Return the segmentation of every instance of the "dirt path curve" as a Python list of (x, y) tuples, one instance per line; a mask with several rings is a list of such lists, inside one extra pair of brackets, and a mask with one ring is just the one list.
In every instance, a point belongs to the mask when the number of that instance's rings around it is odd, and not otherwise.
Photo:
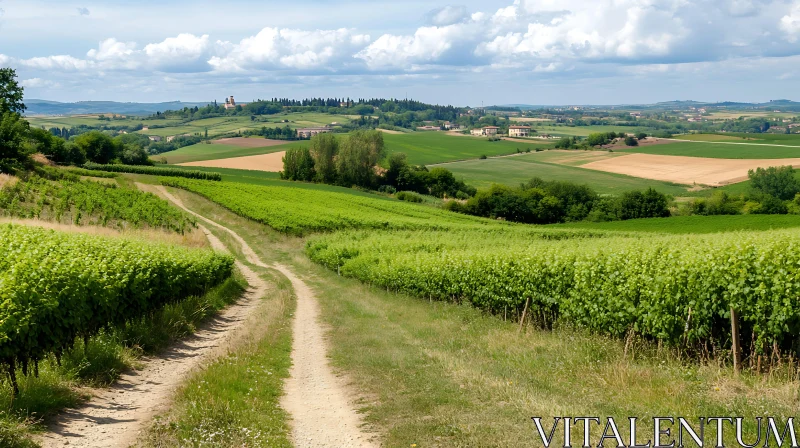
[[(82, 407), (65, 411), (49, 427), (49, 431), (39, 440), (43, 447), (127, 447), (135, 442), (141, 430), (149, 426), (153, 416), (167, 409), (175, 389), (181, 384), (192, 370), (226, 353), (232, 341), (239, 337), (239, 331), (253, 311), (257, 308), (267, 286), (256, 273), (246, 266), (237, 262), (238, 267), (250, 286), (241, 300), (222, 311), (214, 318), (202, 325), (195, 334), (179, 341), (160, 355), (145, 359), (145, 369), (124, 373), (114, 385), (98, 394)], [(203, 226), (198, 226), (206, 235), (215, 250), (226, 251), (225, 245)]]
[(348, 399), (347, 387), (339, 377), (335, 376), (327, 360), (324, 331), (320, 323), (318, 302), (311, 289), (287, 267), (279, 264), (269, 266), (263, 263), (248, 244), (236, 233), (228, 228), (190, 210), (176, 197), (168, 192), (163, 186), (158, 186), (158, 192), (178, 206), (201, 220), (230, 234), (240, 244), (247, 261), (255, 265), (275, 269), (288, 278), (292, 284), (297, 298), (297, 307), (293, 324), (292, 365), (289, 378), (286, 382), (282, 406), (292, 417), (292, 438), (297, 448), (314, 447), (361, 447), (377, 447), (361, 429), (361, 420)]

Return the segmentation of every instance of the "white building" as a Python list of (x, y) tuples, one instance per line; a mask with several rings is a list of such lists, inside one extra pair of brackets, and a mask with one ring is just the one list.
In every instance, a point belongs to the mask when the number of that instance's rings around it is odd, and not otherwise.
[(529, 137), (531, 128), (528, 126), (509, 126), (509, 134), (508, 132), (509, 137)]
[(310, 138), (315, 135), (322, 133), (326, 133), (331, 132), (331, 128), (327, 127), (313, 127), (309, 128), (303, 128), (297, 129), (297, 134), (299, 138)]

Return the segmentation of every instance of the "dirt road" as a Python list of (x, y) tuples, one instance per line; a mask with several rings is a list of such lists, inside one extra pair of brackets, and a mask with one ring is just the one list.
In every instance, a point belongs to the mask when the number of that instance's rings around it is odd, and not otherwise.
[(157, 191), (178, 206), (205, 222), (229, 233), (239, 244), (248, 262), (277, 270), (291, 281), (297, 300), (297, 307), (293, 324), (292, 366), (289, 378), (286, 382), (282, 406), (292, 417), (292, 437), (296, 447), (360, 447), (367, 448), (377, 446), (370, 441), (369, 435), (361, 431), (361, 419), (350, 402), (348, 391), (343, 379), (334, 375), (327, 358), (327, 345), (319, 316), (319, 306), (313, 291), (287, 267), (279, 264), (267, 266), (240, 235), (230, 229), (190, 210), (176, 197), (160, 186)]

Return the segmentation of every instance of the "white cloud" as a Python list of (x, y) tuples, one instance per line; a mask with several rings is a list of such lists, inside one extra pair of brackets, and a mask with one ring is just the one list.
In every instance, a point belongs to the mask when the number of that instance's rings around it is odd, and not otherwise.
[(448, 5), (434, 10), (428, 13), (428, 20), (432, 25), (441, 26), (451, 25), (466, 20), (468, 16), (467, 8), (463, 6)]
[(87, 52), (87, 57), (101, 61), (109, 60), (124, 59), (130, 56), (135, 52), (136, 44), (133, 42), (120, 42), (113, 38), (110, 38), (100, 42), (98, 49), (92, 49)]
[(60, 83), (49, 80), (38, 78), (32, 78), (21, 81), (22, 86), (26, 88), (57, 88), (61, 86)]
[(11, 61), (11, 58), (3, 54), (0, 54), (0, 65), (4, 66), (8, 65)]
[(90, 12), (88, 8), (82, 7), (78, 7), (77, 10), (78, 14), (82, 16), (89, 16), (90, 14)]
[(55, 55), (57, 56), (37, 57), (27, 59), (19, 60), (19, 64), (25, 67), (35, 69), (47, 71), (61, 70), (66, 71), (80, 71), (94, 66), (93, 62), (80, 59), (78, 59), (68, 55)]
[(439, 27), (435, 26), (418, 28), (413, 35), (402, 36), (385, 34), (354, 56), (363, 60), (372, 68), (397, 67), (406, 67), (411, 64), (434, 63), (438, 61), (453, 49), (459, 47), (464, 44), (474, 42), (476, 30), (473, 23), (465, 23)]
[(323, 69), (334, 70), (345, 64), (355, 50), (361, 48), (369, 42), (370, 36), (362, 34), (356, 34), (353, 30), (347, 29), (309, 31), (289, 29), (264, 28), (256, 35), (243, 39), (237, 44), (219, 43), (220, 47), (227, 49), (227, 55), (212, 57), (208, 62), (219, 71), (241, 71), (251, 69), (261, 70), (268, 69), (293, 69), (302, 70)]
[(209, 50), (209, 35), (204, 35), (199, 37), (191, 34), (180, 34), (176, 37), (172, 38), (168, 38), (159, 43), (149, 44), (144, 48), (144, 53), (153, 61), (162, 63), (168, 60), (196, 60)]
[(795, 2), (788, 14), (782, 17), (780, 23), (780, 27), (787, 35), (787, 40), (792, 43), (797, 42), (800, 37), (800, 1), (795, 1)]

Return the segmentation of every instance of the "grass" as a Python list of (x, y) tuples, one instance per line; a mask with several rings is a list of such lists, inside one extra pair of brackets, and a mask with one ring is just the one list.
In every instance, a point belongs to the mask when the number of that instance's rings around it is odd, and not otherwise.
[(476, 159), (482, 155), (493, 156), (512, 154), (520, 150), (552, 147), (552, 144), (535, 142), (525, 143), (502, 141), (491, 142), (487, 139), (467, 136), (455, 136), (440, 132), (418, 132), (403, 134), (383, 134), (388, 155), (395, 152), (402, 152), (406, 154), (410, 164), (426, 165), (468, 159)]
[(246, 282), (240, 277), (234, 276), (200, 297), (192, 297), (184, 301), (166, 306), (149, 318), (130, 322), (123, 327), (114, 328), (89, 339), (87, 346), (78, 340), (73, 348), (65, 353), (59, 366), (53, 355), (39, 362), (39, 378), (32, 375), (25, 377), (18, 371), (20, 394), (13, 398), (10, 383), (3, 381), (0, 385), (0, 441), (6, 442), (3, 428), (12, 427), (19, 431), (17, 439), (9, 438), (9, 442), (0, 446), (12, 448), (33, 446), (28, 435), (41, 429), (35, 424), (65, 408), (77, 406), (87, 398), (82, 390), (83, 386), (104, 386), (116, 380), (122, 371), (135, 367), (141, 355), (156, 353), (173, 341), (193, 333), (197, 326), (221, 309), (238, 299), (246, 286)]
[[(711, 142), (703, 141), (691, 142), (687, 141), (665, 144), (618, 149), (618, 152), (697, 157), (737, 159), (767, 159), (800, 158), (800, 146), (794, 147), (764, 146), (753, 144), (732, 144), (732, 142)], [(766, 141), (762, 144), (786, 144)], [(762, 143), (760, 142), (747, 142), (751, 143)]]
[[(542, 416), (547, 423), (552, 415), (614, 416), (619, 423), (630, 415), (646, 419), (656, 415), (692, 417), (715, 415), (745, 416), (745, 435), (755, 433), (753, 415), (795, 415), (798, 411), (798, 382), (775, 376), (734, 375), (731, 370), (714, 363), (683, 362), (676, 354), (633, 338), (631, 344), (566, 328), (544, 331), (528, 327), (520, 334), (513, 315), (508, 322), (470, 307), (446, 303), (433, 303), (373, 288), (313, 265), (303, 254), (304, 240), (285, 236), (234, 214), (185, 190), (176, 192), (191, 209), (229, 226), (245, 238), (262, 259), (291, 265), (296, 271), (306, 273), (305, 278), (319, 298), (323, 319), (328, 327), (331, 363), (352, 385), (369, 431), (376, 433), (383, 446), (494, 447), (538, 446), (532, 416)], [(710, 447), (715, 433), (707, 430), (706, 441)], [(733, 432), (728, 430), (726, 440), (733, 446)], [(620, 425), (623, 437), (627, 438), (626, 425)], [(652, 433), (652, 428), (639, 428), (643, 434)]]
[(160, 160), (163, 156), (169, 164), (175, 164), (208, 160), (212, 160), (263, 154), (284, 151), (288, 148), (308, 143), (306, 142), (287, 142), (286, 144), (275, 146), (256, 148), (248, 148), (231, 145), (208, 143), (200, 143), (193, 145), (180, 148), (176, 150), (152, 156), (153, 159)]
[(635, 232), (647, 232), (685, 234), (710, 233), (733, 231), (760, 231), (800, 227), (800, 216), (796, 215), (734, 215), (732, 216), (679, 216), (663, 218), (640, 219), (599, 223), (583, 222), (549, 225), (548, 228), (571, 228)]
[(172, 407), (168, 412), (155, 418), (153, 424), (140, 438), (137, 447), (201, 446), (291, 447), (287, 414), (280, 407), (284, 379), (288, 377), (292, 339), (290, 321), (295, 305), (288, 280), (273, 278), (270, 284), (274, 286), (267, 294), (264, 303), (247, 324), (247, 332), (235, 346), (231, 347), (229, 355), (218, 359), (187, 378), (176, 394)]
[(556, 164), (541, 161), (555, 156), (545, 154), (542, 158), (537, 152), (518, 156), (481, 160), (472, 160), (447, 164), (442, 166), (454, 173), (456, 177), (477, 188), (486, 188), (495, 183), (516, 186), (537, 176), (546, 180), (565, 181), (588, 185), (601, 194), (619, 194), (626, 191), (647, 189), (651, 187), (663, 193), (678, 196), (693, 196), (699, 193), (687, 191), (690, 187), (659, 181)]

